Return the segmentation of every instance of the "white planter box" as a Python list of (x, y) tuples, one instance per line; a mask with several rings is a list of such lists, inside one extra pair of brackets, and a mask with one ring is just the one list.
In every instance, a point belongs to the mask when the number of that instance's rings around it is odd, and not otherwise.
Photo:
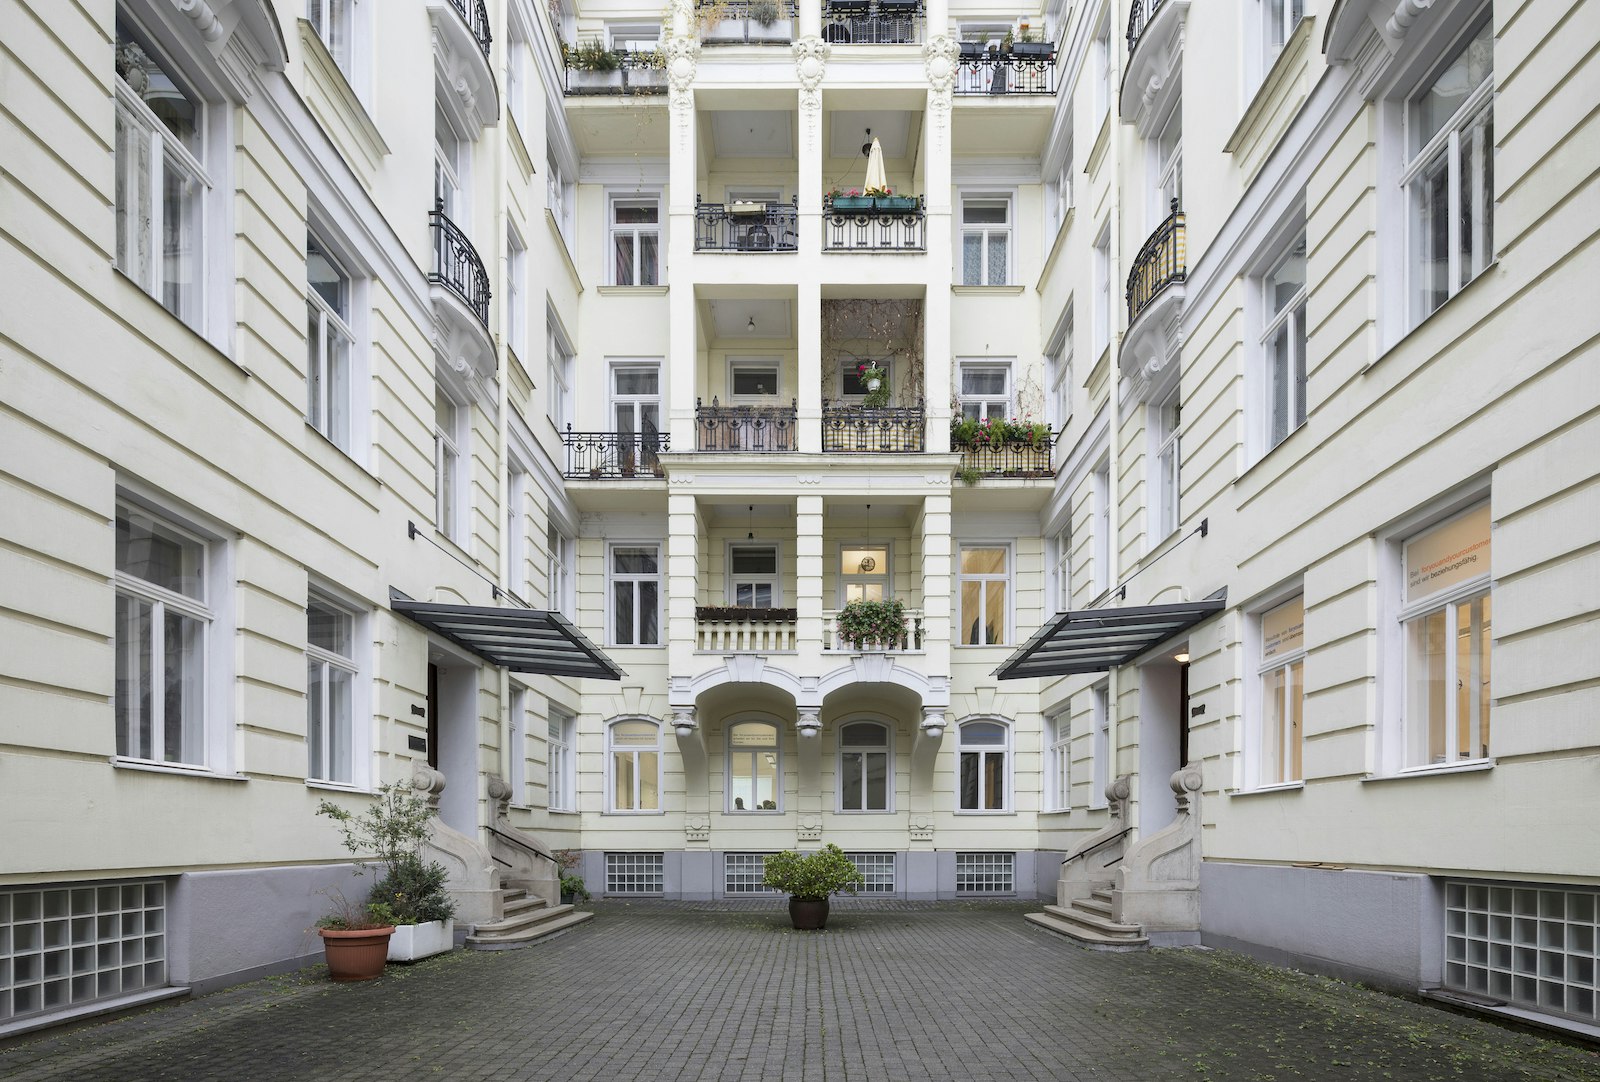
[(389, 942), (387, 960), (394, 962), (411, 962), (450, 951), (453, 947), (454, 920), (448, 920), (396, 926)]
[(701, 39), (703, 44), (719, 44), (742, 43), (746, 40), (746, 20), (741, 18), (722, 18), (714, 25), (703, 29)]
[(790, 42), (793, 36), (792, 20), (785, 18), (780, 18), (766, 26), (762, 26), (759, 22), (753, 19), (749, 20), (748, 29), (748, 41), (753, 42)]
[(622, 72), (618, 70), (601, 71), (573, 68), (568, 70), (569, 87), (573, 89), (595, 89), (620, 88), (622, 84)]

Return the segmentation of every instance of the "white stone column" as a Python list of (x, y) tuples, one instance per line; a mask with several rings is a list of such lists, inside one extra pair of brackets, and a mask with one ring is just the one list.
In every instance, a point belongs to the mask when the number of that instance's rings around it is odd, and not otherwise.
[(799, 22), (798, 27), (797, 40), (802, 38), (820, 36), (821, 32), (821, 0), (799, 0), (797, 5)]
[(928, 413), (927, 447), (930, 453), (948, 452), (951, 387), (950, 333), (952, 268), (954, 263), (954, 228), (952, 212), (951, 114), (958, 47), (948, 33), (948, 15), (944, 0), (928, 5), (929, 39), (924, 51), (927, 80), (927, 122), (924, 127), (925, 149), (924, 184), (927, 216), (926, 233), (929, 254), (924, 329), (925, 394)]
[(668, 537), (666, 574), (667, 594), (666, 605), (667, 619), (668, 671), (671, 676), (692, 677), (697, 633), (695, 610), (698, 598), (699, 574), (700, 522), (696, 498), (691, 491), (670, 491), (668, 495)]
[(801, 706), (797, 710), (796, 734), (797, 752), (797, 845), (804, 848), (813, 848), (821, 841), (822, 829), (821, 739), (819, 711), (814, 707)]
[(952, 498), (947, 491), (925, 497), (919, 519), (922, 554), (922, 606), (924, 613), (924, 649), (928, 675), (947, 676), (951, 673), (951, 649), (954, 620), (954, 574), (951, 512)]
[(820, 656), (823, 630), (823, 535), (824, 501), (821, 495), (798, 495), (796, 499), (796, 578), (797, 640), (809, 655), (801, 658), (801, 671), (809, 676), (819, 673), (822, 660)]
[(667, 68), (669, 99), (669, 121), (668, 220), (665, 280), (669, 290), (669, 318), (667, 384), (668, 428), (672, 451), (695, 450), (694, 404), (698, 355), (697, 348), (694, 272), (695, 200), (697, 192), (697, 119), (693, 86), (700, 47), (688, 5), (680, 2), (673, 6), (673, 29), (663, 45)]
[[(821, 295), (820, 284), (814, 277), (806, 276), (798, 283), (796, 324), (798, 351), (797, 365), (798, 451), (819, 454), (822, 450), (822, 360)], [(819, 221), (818, 215), (812, 215), (813, 224)]]

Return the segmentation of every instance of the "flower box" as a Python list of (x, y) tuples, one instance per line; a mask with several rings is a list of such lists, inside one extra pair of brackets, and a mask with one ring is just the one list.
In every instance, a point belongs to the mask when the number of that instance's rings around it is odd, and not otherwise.
[(568, 68), (568, 87), (573, 90), (598, 90), (619, 89), (622, 85), (622, 72), (616, 69), (608, 70), (597, 70), (574, 68)]
[(792, 20), (788, 18), (780, 18), (764, 26), (756, 18), (750, 18), (747, 28), (747, 40), (752, 43), (767, 42), (790, 42), (793, 37), (793, 29)]
[(864, 196), (834, 196), (831, 202), (831, 209), (839, 211), (865, 212), (873, 209), (874, 201), (872, 197)]
[(911, 213), (917, 209), (917, 199), (912, 196), (880, 196), (875, 199), (876, 210), (887, 213)]
[(454, 945), (454, 920), (426, 922), (412, 925), (397, 925), (388, 945), (387, 960), (395, 962), (411, 962), (451, 951)]
[(1020, 58), (1047, 59), (1054, 53), (1055, 46), (1053, 42), (1014, 42), (1011, 48), (1012, 55)]

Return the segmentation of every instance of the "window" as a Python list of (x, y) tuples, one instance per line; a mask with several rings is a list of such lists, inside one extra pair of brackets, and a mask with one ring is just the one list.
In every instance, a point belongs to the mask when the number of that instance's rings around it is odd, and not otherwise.
[(1091, 688), (1092, 760), (1091, 791), (1089, 795), (1088, 806), (1092, 809), (1107, 807), (1106, 789), (1113, 777), (1112, 758), (1114, 751), (1111, 738), (1108, 685), (1101, 684)]
[(442, 108), (436, 105), (435, 122), (435, 176), (434, 191), (436, 204), (446, 217), (459, 225), (465, 225), (466, 204), (463, 172), (466, 165), (466, 155), (464, 151), (464, 140)]
[(307, 707), (308, 779), (351, 785), (365, 781), (356, 750), (360, 746), (356, 708), (360, 666), (357, 655), (360, 618), (326, 597), (312, 593), (307, 603)]
[(203, 332), (203, 296), (206, 202), (216, 183), (205, 165), (209, 158), (206, 103), (134, 23), (124, 16), (120, 9), (116, 21), (115, 82), (115, 150), (116, 266), (180, 320)]
[(1092, 130), (1097, 133), (1108, 115), (1117, 91), (1111, 42), (1109, 16), (1099, 26), (1091, 48), (1092, 104), (1094, 126)]
[(781, 592), (778, 576), (778, 551), (776, 545), (746, 544), (730, 545), (728, 552), (728, 604), (741, 607), (770, 608), (781, 604)]
[(1491, 521), (1489, 504), (1482, 503), (1402, 542), (1400, 555), (1402, 578), (1399, 617), (1402, 658), (1403, 765), (1420, 768), (1488, 758), (1490, 745), (1491, 671)]
[(1008, 545), (961, 545), (959, 556), (958, 587), (960, 602), (960, 644), (968, 646), (999, 645), (1008, 642), (1009, 549)]
[(1093, 589), (1097, 597), (1110, 588), (1112, 579), (1111, 558), (1111, 529), (1110, 470), (1108, 461), (1102, 461), (1091, 474), (1091, 568)]
[(547, 551), (546, 606), (567, 616), (572, 617), (573, 571), (573, 540), (552, 525), (547, 528)]
[(1263, 360), (1263, 451), (1274, 448), (1306, 420), (1306, 240), (1302, 229), (1289, 248), (1264, 276), (1261, 283), (1264, 324), (1259, 346)]
[(730, 813), (751, 812), (777, 812), (782, 810), (782, 774), (780, 766), (779, 732), (776, 724), (762, 721), (747, 721), (730, 725), (728, 731), (728, 760), (725, 810)]
[(508, 19), (508, 44), (506, 57), (505, 92), (508, 113), (520, 133), (527, 133), (527, 103), (529, 80), (530, 47), (527, 33), (520, 18), (514, 16)]
[(1059, 169), (1047, 180), (1046, 191), (1048, 214), (1048, 235), (1052, 240), (1066, 222), (1067, 216), (1073, 205), (1073, 170), (1074, 166), (1071, 136), (1069, 131), (1065, 141), (1065, 150)]
[(568, 174), (553, 153), (547, 156), (547, 208), (563, 237), (570, 245), (572, 236), (572, 216), (574, 208), (572, 182)]
[(547, 415), (559, 431), (569, 427), (573, 419), (573, 397), (572, 392), (575, 355), (561, 331), (553, 313), (547, 313), (547, 369), (549, 377), (549, 386), (547, 394)]
[(654, 286), (660, 283), (659, 272), (660, 246), (659, 202), (654, 198), (644, 199), (614, 199), (611, 205), (611, 244), (613, 256), (613, 284), (621, 286)]
[(606, 894), (635, 894), (658, 895), (664, 892), (664, 855), (660, 853), (606, 853)]
[(618, 646), (652, 646), (660, 644), (659, 628), (660, 596), (659, 545), (615, 545), (610, 548), (611, 644)]
[(1159, 223), (1175, 210), (1182, 207), (1182, 104), (1180, 99), (1153, 145), (1155, 182), (1154, 189), (1155, 206), (1152, 220)]
[(1401, 179), (1409, 207), (1412, 323), (1421, 321), (1484, 269), (1492, 257), (1493, 173), (1493, 41), (1491, 21), (1486, 20), (1444, 67), (1427, 80), (1406, 103), (1406, 162)]
[(1071, 805), (1070, 779), (1071, 737), (1070, 714), (1063, 713), (1045, 718), (1045, 739), (1046, 743), (1044, 811), (1068, 811)]
[(766, 853), (726, 853), (724, 859), (724, 895), (770, 894), (775, 892), (764, 884), (764, 867)]
[(1012, 366), (1010, 362), (958, 361), (958, 398), (962, 415), (973, 420), (1003, 421), (1012, 416), (1011, 399), (1011, 380)]
[(870, 393), (860, 372), (860, 366), (869, 364), (881, 368), (885, 374), (883, 378), (889, 387), (894, 387), (894, 359), (890, 357), (873, 358), (863, 357), (851, 357), (840, 362), (840, 377), (839, 386), (841, 399), (847, 402), (858, 401)]
[(527, 690), (512, 684), (510, 691), (507, 741), (508, 745), (508, 786), (510, 790), (510, 804), (517, 806), (525, 806), (529, 804), (527, 788)]
[(466, 490), (464, 443), (464, 417), (468, 408), (457, 403), (442, 384), (436, 384), (435, 409), (435, 457), (436, 523), (438, 531), (453, 540), (461, 541), (463, 531)]
[(307, 0), (307, 19), (348, 81), (353, 82), (355, 0)]
[(507, 482), (506, 515), (507, 589), (519, 599), (528, 597), (527, 524), (528, 474), (520, 462), (513, 458), (509, 460)]
[(1258, 0), (1260, 12), (1261, 51), (1260, 82), (1271, 68), (1296, 28), (1303, 14), (1303, 0)]
[(1093, 357), (1097, 358), (1108, 348), (1111, 323), (1112, 290), (1110, 280), (1111, 271), (1110, 252), (1110, 233), (1108, 224), (1094, 243), (1092, 262), (1093, 305), (1092, 318), (1092, 343)]
[(763, 401), (774, 398), (780, 393), (780, 365), (778, 359), (756, 358), (729, 358), (729, 396), (731, 401)]
[(1565, 887), (1559, 884), (1521, 884), (1450, 881), (1445, 882), (1444, 987), (1500, 1001), (1522, 1008), (1566, 1015), (1590, 1026), (1600, 1022), (1600, 996), (1596, 989), (1596, 917), (1600, 910), (1600, 894), (1593, 886)]
[(658, 462), (660, 409), (660, 362), (628, 363), (615, 363), (612, 368), (612, 410), (617, 442), (620, 469), (626, 475), (642, 466), (648, 471)]
[(352, 279), (314, 233), (308, 232), (306, 241), (308, 325), (307, 392), (307, 422), (342, 451), (351, 451), (352, 365), (355, 339), (351, 326)]
[(1065, 527), (1051, 538), (1050, 544), (1052, 611), (1064, 612), (1071, 608), (1072, 598), (1071, 563), (1071, 548), (1072, 540), (1070, 527)]
[(876, 722), (858, 721), (842, 725), (839, 735), (838, 788), (840, 812), (892, 812), (893, 784), (891, 734), (889, 727)]
[(8, 1025), (23, 1018), (168, 985), (166, 929), (168, 925), (165, 884), (157, 880), (123, 880), (111, 882), (9, 887), (0, 891), (0, 943), (7, 944), (3, 969), (7, 978), (0, 982), (0, 1018)]
[(660, 771), (660, 728), (653, 720), (639, 719), (613, 722), (607, 729), (607, 750), (609, 765), (609, 782), (610, 812), (653, 812), (661, 810), (659, 785)]
[(1258, 618), (1260, 657), (1258, 668), (1258, 729), (1254, 758), (1253, 785), (1263, 787), (1302, 780), (1304, 669), (1304, 597), (1296, 597), (1260, 614)]
[(1009, 753), (1010, 731), (1006, 724), (995, 721), (973, 721), (962, 724), (959, 729), (959, 810), (964, 811), (1003, 812), (1010, 810), (1010, 760)]
[(611, 49), (615, 51), (641, 53), (647, 54), (656, 52), (660, 44), (661, 28), (660, 23), (614, 23), (606, 26)]
[(1180, 444), (1181, 406), (1178, 400), (1178, 391), (1174, 391), (1161, 402), (1146, 404), (1147, 414), (1150, 430), (1151, 457), (1147, 477), (1150, 490), (1148, 497), (1150, 534), (1146, 547), (1153, 547), (1178, 528), (1180, 520)]
[(958, 894), (974, 893), (983, 894), (1008, 894), (1014, 892), (1014, 853), (958, 853), (956, 855), (956, 878), (955, 889)]
[(962, 201), (961, 262), (961, 285), (997, 286), (1009, 284), (1011, 226), (1010, 221), (1010, 199), (1005, 197), (964, 197)]
[(187, 529), (131, 504), (118, 503), (115, 524), (116, 645), (115, 710), (118, 756), (147, 761), (197, 766), (206, 765), (205, 705), (209, 644), (215, 618), (208, 585), (212, 547)]
[(519, 360), (528, 359), (527, 324), (527, 266), (528, 260), (526, 246), (516, 230), (508, 227), (507, 238), (507, 268), (504, 305), (507, 316), (508, 347)]
[(551, 704), (547, 724), (547, 798), (549, 811), (575, 812), (575, 763), (576, 719), (574, 715)]
[(891, 579), (889, 571), (889, 550), (887, 546), (866, 544), (854, 545), (841, 546), (840, 579), (840, 605), (857, 600), (884, 600), (892, 596)]
[[(1064, 432), (1073, 410), (1072, 389), (1072, 367), (1074, 343), (1074, 326), (1070, 314), (1070, 301), (1069, 313), (1060, 333), (1046, 353), (1045, 359), (1047, 376), (1050, 384), (1048, 422), (1053, 432)], [(1057, 446), (1062, 454), (1066, 451), (1064, 442)]]
[(896, 855), (891, 852), (876, 852), (854, 853), (846, 854), (863, 877), (865, 882), (857, 889), (859, 894), (896, 894)]

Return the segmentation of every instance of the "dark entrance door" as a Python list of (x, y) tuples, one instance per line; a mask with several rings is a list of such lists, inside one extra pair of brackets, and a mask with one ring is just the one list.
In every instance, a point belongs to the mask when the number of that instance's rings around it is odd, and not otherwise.
[(439, 769), (439, 675), (437, 666), (429, 663), (427, 673), (427, 699), (426, 703), (427, 741), (427, 763), (435, 770)]
[(1182, 662), (1179, 669), (1179, 687), (1178, 710), (1179, 746), (1178, 764), (1180, 769), (1187, 766), (1190, 760), (1189, 753), (1189, 723), (1190, 717), (1189, 694), (1189, 662)]

